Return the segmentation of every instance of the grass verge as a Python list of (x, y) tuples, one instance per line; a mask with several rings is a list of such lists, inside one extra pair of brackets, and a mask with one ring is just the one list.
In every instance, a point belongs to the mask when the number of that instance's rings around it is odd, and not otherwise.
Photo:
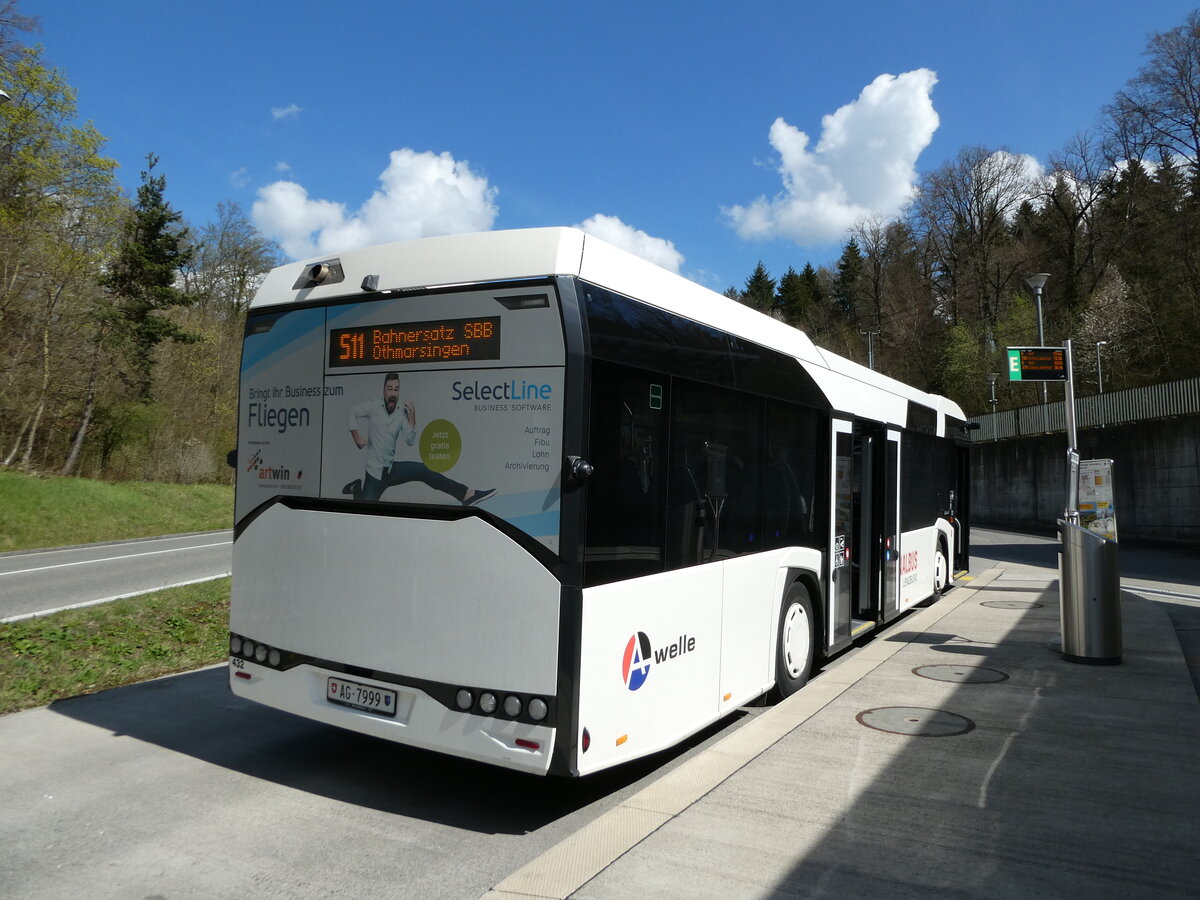
[(138, 482), (111, 483), (81, 478), (40, 477), (0, 468), (0, 552), (229, 528), (232, 524), (233, 488), (227, 485), (186, 485)]
[(100, 691), (172, 673), (186, 671), (224, 660), (228, 654), (229, 577), (89, 607), (0, 625), (0, 714), (43, 705), (59, 699)]

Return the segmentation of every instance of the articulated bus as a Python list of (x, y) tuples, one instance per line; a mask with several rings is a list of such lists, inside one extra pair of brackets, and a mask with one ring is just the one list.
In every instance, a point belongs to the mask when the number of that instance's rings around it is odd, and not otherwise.
[(537, 774), (584, 775), (662, 750), (765, 695), (783, 698), (801, 688), (818, 663), (915, 605), (936, 598), (968, 561), (968, 453), (963, 412), (953, 404), (819, 349), (798, 330), (574, 229), (549, 228), (428, 238), (281, 266), (266, 277), (248, 311), (241, 372), (229, 682), (237, 695), (311, 719), (393, 741)]

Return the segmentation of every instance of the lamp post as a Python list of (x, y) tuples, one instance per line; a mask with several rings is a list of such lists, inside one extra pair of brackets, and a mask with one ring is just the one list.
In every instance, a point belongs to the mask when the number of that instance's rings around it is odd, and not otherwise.
[(1105, 341), (1098, 341), (1096, 344), (1096, 360), (1098, 383), (1098, 393), (1103, 395), (1103, 378), (1102, 373), (1101, 350), (1109, 342)]
[(992, 415), (996, 414), (998, 402), (996, 395), (996, 384), (999, 377), (999, 373), (988, 373), (986, 377), (989, 383), (990, 393), (990, 402), (992, 409)]
[[(1037, 273), (1026, 278), (1026, 283), (1034, 292), (1037, 312), (1038, 346), (1045, 346), (1043, 322), (1042, 299), (1043, 288), (1050, 275), (1049, 273)], [(1043, 381), (1042, 388), (1043, 405), (1048, 402), (1048, 385)]]
[(875, 371), (875, 363), (873, 339), (881, 333), (860, 329), (860, 334), (866, 335), (868, 343), (868, 366), (870, 370)]

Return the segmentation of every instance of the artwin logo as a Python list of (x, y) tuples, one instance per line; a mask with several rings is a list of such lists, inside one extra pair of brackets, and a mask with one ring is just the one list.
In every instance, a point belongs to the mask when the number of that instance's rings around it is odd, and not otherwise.
[(695, 649), (697, 639), (683, 634), (674, 643), (653, 651), (648, 635), (640, 631), (630, 637), (625, 649), (622, 664), (622, 674), (625, 685), (631, 691), (636, 691), (644, 684), (648, 676), (652, 663), (662, 663), (682, 656)]
[[(257, 472), (257, 476), (260, 480), (281, 481), (292, 481), (292, 474), (289, 469), (269, 466), (264, 463), (262, 451), (258, 449), (251, 457), (246, 467), (247, 472)], [(295, 476), (295, 480), (301, 480), (303, 476), (302, 471), (298, 471)]]

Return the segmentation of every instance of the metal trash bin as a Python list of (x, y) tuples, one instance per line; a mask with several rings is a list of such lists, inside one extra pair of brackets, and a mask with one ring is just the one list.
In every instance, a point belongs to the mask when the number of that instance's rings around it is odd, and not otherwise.
[(1062, 655), (1069, 661), (1099, 665), (1115, 665), (1122, 661), (1122, 634), (1120, 600), (1120, 575), (1117, 543), (1099, 536), (1073, 523), (1058, 520), (1062, 549), (1060, 556), (1060, 586), (1062, 641)]

